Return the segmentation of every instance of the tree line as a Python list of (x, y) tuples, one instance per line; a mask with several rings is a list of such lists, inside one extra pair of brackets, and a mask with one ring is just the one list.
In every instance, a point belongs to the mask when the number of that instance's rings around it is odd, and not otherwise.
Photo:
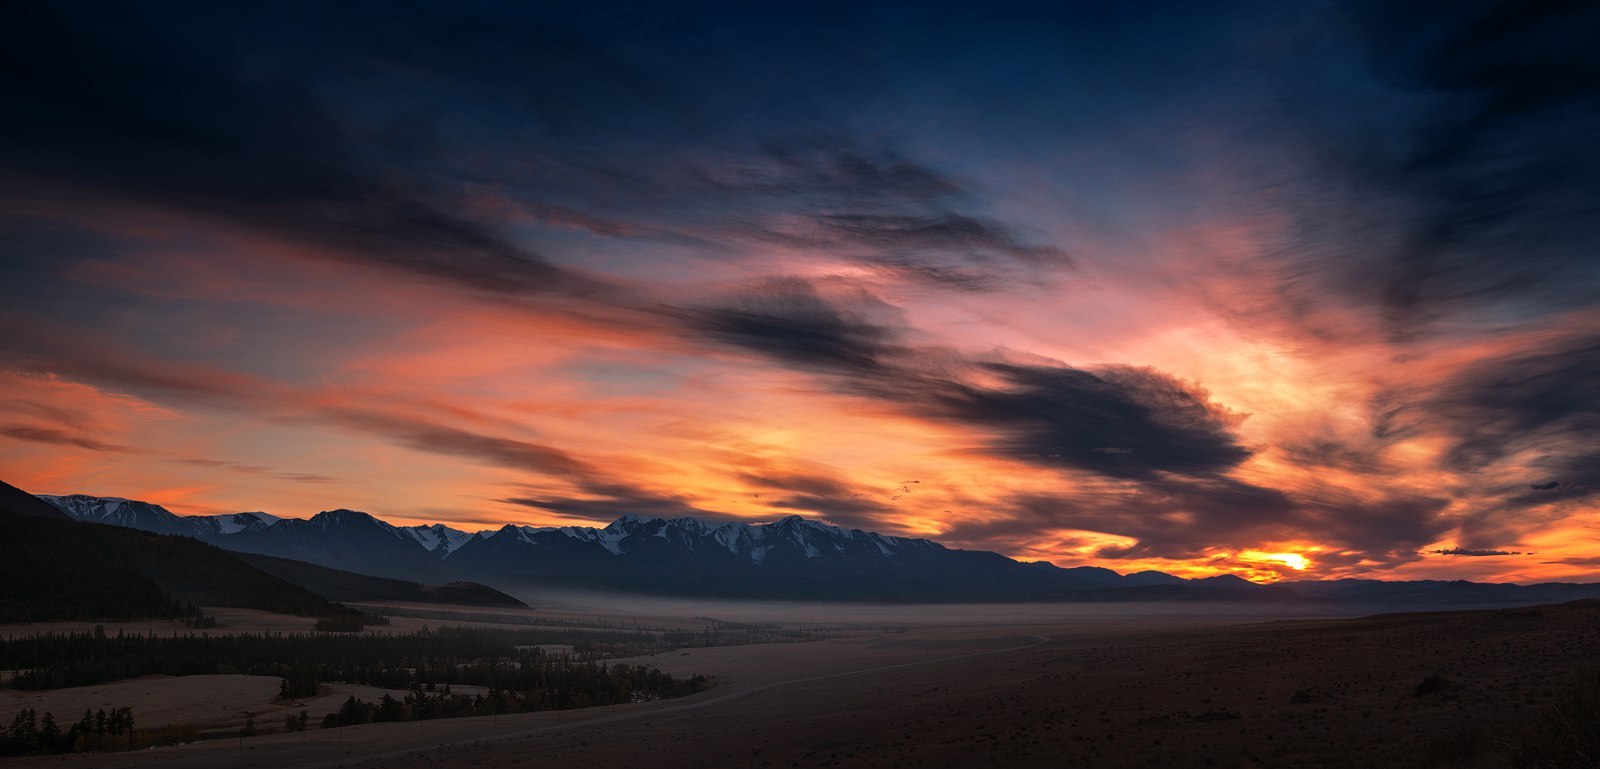
[(509, 687), (491, 687), (487, 693), (457, 694), (447, 685), (431, 693), (420, 689), (408, 692), (402, 700), (386, 694), (375, 704), (350, 696), (339, 710), (322, 718), (323, 729), (356, 724), (519, 713), (601, 706), (674, 698), (705, 690), (711, 684), (700, 674), (681, 680), (652, 667), (572, 661), (561, 656), (547, 659), (542, 666), (524, 665)]
[[(653, 634), (624, 631), (584, 631), (557, 629), (492, 629), (451, 627), (400, 634), (335, 635), (270, 633), (215, 635), (194, 632), (106, 634), (101, 627), (90, 633), (42, 633), (0, 641), (0, 669), (12, 669), (11, 687), (33, 690), (93, 685), (151, 674), (176, 676), (230, 674), (268, 675), (283, 679), (279, 695), (289, 698), (315, 695), (323, 682), (337, 681), (394, 689), (431, 691), (441, 686), (468, 685), (517, 692), (568, 692), (534, 697), (541, 707), (578, 707), (580, 695), (594, 701), (619, 702), (623, 678), (631, 688), (671, 697), (671, 680), (627, 666), (594, 666), (594, 658), (547, 653), (539, 645), (561, 644), (583, 649), (653, 646), (660, 641)], [(550, 697), (570, 697), (570, 701), (554, 702)]]
[(50, 711), (40, 717), (35, 709), (24, 709), (16, 714), (8, 727), (0, 731), (0, 756), (11, 756), (100, 751), (131, 750), (194, 739), (194, 729), (168, 728), (155, 730), (135, 731), (131, 707), (92, 711), (86, 709), (80, 720), (63, 728)]
[(540, 645), (571, 646), (578, 661), (645, 654), (681, 646), (716, 645), (727, 640), (714, 633), (671, 632), (664, 634), (637, 631), (534, 628), (505, 629), (448, 627), (401, 634), (365, 634), (239, 633), (220, 635), (191, 631), (108, 634), (99, 626), (92, 632), (42, 633), (0, 640), (0, 669), (15, 670), (8, 683), (18, 689), (33, 690), (85, 686), (153, 674), (176, 676), (228, 674), (269, 675), (285, 679), (284, 697), (310, 696), (323, 681), (339, 681), (399, 689), (444, 685), (471, 685), (520, 690), (545, 686), (547, 681), (566, 675), (573, 660), (542, 652)]

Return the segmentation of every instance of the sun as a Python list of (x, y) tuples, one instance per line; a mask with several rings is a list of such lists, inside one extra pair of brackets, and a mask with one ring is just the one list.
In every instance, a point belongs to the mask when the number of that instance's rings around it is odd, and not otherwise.
[(1257, 550), (1248, 550), (1237, 553), (1237, 559), (1247, 564), (1257, 565), (1256, 568), (1266, 568), (1275, 572), (1282, 566), (1294, 571), (1305, 571), (1312, 565), (1312, 561), (1303, 554), (1294, 552), (1273, 552)]
[(1278, 561), (1297, 571), (1303, 571), (1307, 569), (1311, 562), (1303, 555), (1296, 553), (1268, 553), (1264, 555), (1264, 559)]

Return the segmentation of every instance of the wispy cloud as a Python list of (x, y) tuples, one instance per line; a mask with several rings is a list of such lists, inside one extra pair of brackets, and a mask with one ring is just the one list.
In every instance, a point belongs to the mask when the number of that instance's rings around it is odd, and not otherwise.
[(128, 451), (130, 447), (102, 442), (89, 437), (54, 428), (19, 424), (0, 426), (0, 434), (14, 439), (41, 443), (67, 445), (98, 452), (119, 452)]

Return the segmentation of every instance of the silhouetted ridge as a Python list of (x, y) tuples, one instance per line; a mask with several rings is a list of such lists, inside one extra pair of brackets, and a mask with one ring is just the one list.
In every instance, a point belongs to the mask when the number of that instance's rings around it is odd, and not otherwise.
[(460, 604), (464, 605), (526, 608), (526, 604), (493, 588), (473, 582), (459, 581), (438, 585), (425, 585), (415, 582), (369, 576), (298, 561), (256, 554), (241, 554), (237, 557), (261, 570), (333, 601), (391, 601)]
[(188, 606), (228, 606), (314, 616), (349, 614), (349, 610), (246, 564), (233, 554), (188, 537), (161, 535), (125, 527), (80, 522), (38, 514), (15, 514), (15, 500), (1, 488), (6, 514), (0, 514), (0, 617), (5, 621), (171, 617), (182, 615)]
[(55, 506), (14, 486), (0, 481), (0, 512), (26, 517), (36, 517), (59, 520), (70, 520), (69, 516)]

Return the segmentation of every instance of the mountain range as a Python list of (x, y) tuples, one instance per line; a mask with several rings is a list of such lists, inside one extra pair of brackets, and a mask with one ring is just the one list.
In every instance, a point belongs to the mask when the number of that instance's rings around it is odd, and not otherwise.
[(146, 501), (76, 495), (38, 497), (73, 518), (195, 538), (224, 549), (409, 582), (475, 581), (506, 591), (552, 587), (684, 596), (810, 600), (933, 601), (1198, 601), (1324, 603), (1384, 610), (1391, 607), (1504, 606), (1600, 597), (1600, 584), (1554, 583), (1527, 585), (1441, 581), (1394, 582), (1375, 580), (1296, 581), (1262, 585), (1229, 575), (1190, 580), (1154, 570), (1123, 575), (1100, 567), (1061, 568), (1045, 562), (1020, 562), (992, 552), (951, 549), (933, 541), (841, 528), (793, 515), (768, 523), (734, 522), (715, 524), (693, 518), (662, 518), (626, 515), (603, 527), (537, 527), (512, 524), (471, 533), (443, 525), (395, 526), (367, 513), (345, 509), (320, 512), (308, 519), (280, 518), (257, 512), (182, 517)]

